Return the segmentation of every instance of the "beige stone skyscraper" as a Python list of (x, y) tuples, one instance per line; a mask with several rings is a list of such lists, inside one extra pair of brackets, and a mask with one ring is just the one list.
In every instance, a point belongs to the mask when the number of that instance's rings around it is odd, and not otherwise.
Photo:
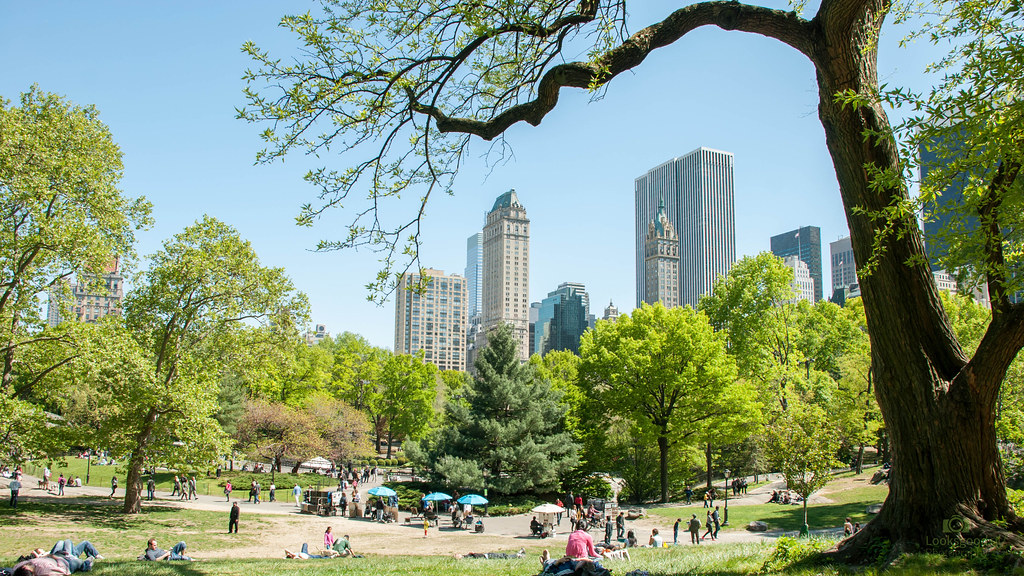
[(518, 199), (514, 190), (510, 190), (497, 198), (491, 210), (487, 215), (483, 235), (483, 328), (485, 332), (503, 323), (510, 324), (520, 345), (520, 359), (526, 361), (529, 357), (529, 224), (525, 209)]
[(652, 304), (660, 301), (667, 308), (679, 307), (679, 239), (674, 227), (665, 213), (664, 196), (659, 201), (658, 211), (654, 219), (649, 222), (645, 243), (645, 263), (644, 270), (646, 275), (644, 301)]
[(422, 273), (429, 279), (423, 294), (406, 289), (420, 281), (420, 274), (412, 273), (404, 274), (396, 292), (395, 353), (413, 354), (424, 350), (424, 360), (443, 370), (466, 370), (466, 321), (468, 303), (466, 278), (456, 275), (445, 275), (443, 271), (425, 268)]

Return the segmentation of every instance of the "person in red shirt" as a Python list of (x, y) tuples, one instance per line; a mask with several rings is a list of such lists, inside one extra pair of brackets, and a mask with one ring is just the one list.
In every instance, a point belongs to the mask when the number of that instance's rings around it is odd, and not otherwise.
[(566, 556), (575, 559), (590, 559), (598, 556), (594, 546), (593, 539), (589, 533), (585, 531), (586, 525), (581, 523), (578, 529), (569, 535), (566, 550)]

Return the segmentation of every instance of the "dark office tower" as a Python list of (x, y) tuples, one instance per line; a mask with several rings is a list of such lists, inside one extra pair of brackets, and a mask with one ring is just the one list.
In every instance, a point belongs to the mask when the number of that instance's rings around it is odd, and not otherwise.
[[(966, 175), (962, 174), (951, 179), (947, 187), (935, 196), (935, 201), (922, 206), (922, 216), (926, 251), (932, 271), (945, 269), (939, 260), (948, 253), (949, 234), (970, 234), (978, 227), (977, 218), (956, 214), (956, 208), (963, 203), (963, 191), (966, 184)], [(939, 157), (940, 142), (927, 145), (923, 144), (919, 147), (921, 179), (924, 183), (932, 171), (946, 166), (946, 161)], [(955, 148), (943, 154), (956, 153)]]
[(796, 256), (807, 265), (814, 283), (814, 297), (816, 302), (823, 298), (822, 271), (820, 235), (820, 228), (813, 226), (806, 226), (772, 237), (770, 241), (771, 252), (784, 260), (788, 256)]
[(583, 284), (572, 282), (564, 282), (540, 303), (534, 334), (533, 352), (542, 355), (555, 350), (567, 350), (578, 355), (580, 339), (589, 326), (589, 296)]

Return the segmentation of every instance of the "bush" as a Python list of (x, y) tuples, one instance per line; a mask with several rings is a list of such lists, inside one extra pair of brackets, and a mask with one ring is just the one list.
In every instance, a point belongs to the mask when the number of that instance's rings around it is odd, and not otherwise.
[(834, 543), (830, 540), (817, 538), (799, 539), (788, 537), (780, 537), (774, 550), (764, 563), (760, 570), (761, 574), (775, 573), (786, 569), (798, 563), (804, 562), (829, 548)]

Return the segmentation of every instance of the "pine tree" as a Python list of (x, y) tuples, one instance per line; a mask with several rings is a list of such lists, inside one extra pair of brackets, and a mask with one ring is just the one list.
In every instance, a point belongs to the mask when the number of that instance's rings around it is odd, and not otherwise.
[(435, 472), (453, 483), (465, 482), (468, 477), (476, 474), (466, 470), (475, 466), (484, 486), (498, 493), (540, 492), (557, 489), (561, 477), (578, 463), (578, 446), (564, 427), (565, 407), (561, 401), (562, 394), (536, 375), (533, 365), (520, 363), (517, 353), (517, 344), (508, 325), (493, 330), (488, 336), (488, 346), (481, 351), (476, 363), (478, 375), (467, 391), (464, 403), (453, 403), (448, 406), (449, 427), (443, 432), (434, 452)]

